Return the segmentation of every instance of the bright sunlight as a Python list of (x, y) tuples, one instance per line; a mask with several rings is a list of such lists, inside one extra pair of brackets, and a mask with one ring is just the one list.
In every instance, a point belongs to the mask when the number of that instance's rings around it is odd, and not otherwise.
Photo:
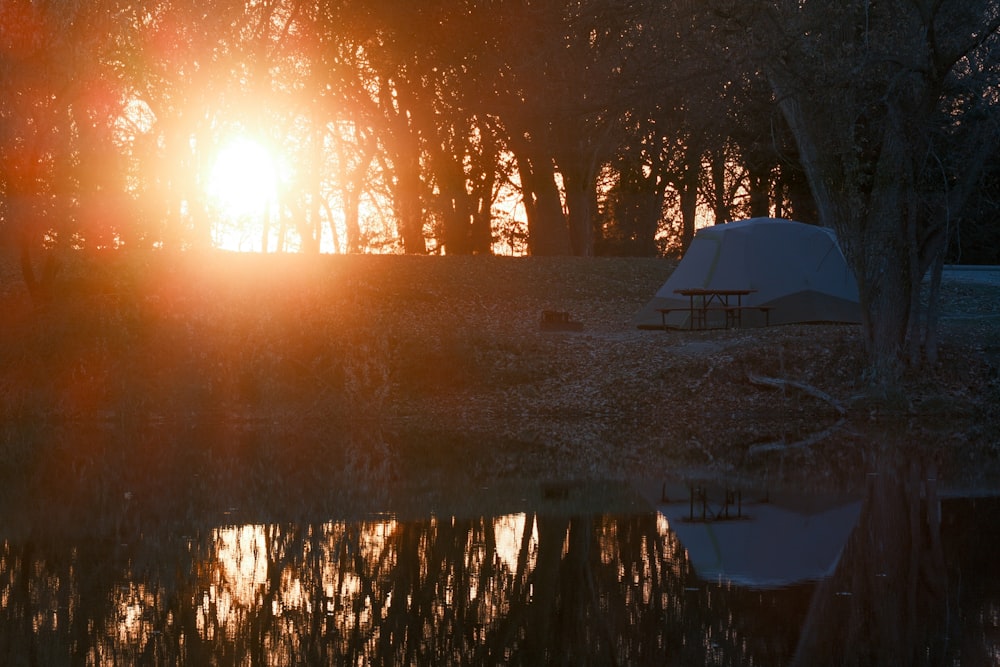
[(241, 249), (241, 239), (250, 227), (258, 227), (277, 199), (278, 171), (274, 158), (267, 148), (255, 140), (245, 137), (240, 137), (228, 142), (219, 152), (207, 182), (207, 192), (213, 205), (223, 218), (228, 230), (219, 234), (216, 242), (219, 247), (235, 250)]

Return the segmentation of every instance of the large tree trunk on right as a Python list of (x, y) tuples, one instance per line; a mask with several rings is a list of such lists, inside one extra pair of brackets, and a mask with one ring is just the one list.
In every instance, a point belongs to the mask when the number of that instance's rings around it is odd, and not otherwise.
[(806, 110), (802, 101), (779, 83), (772, 81), (783, 111), (798, 145), (801, 163), (808, 177), (821, 224), (835, 230), (841, 247), (857, 281), (868, 364), (868, 381), (887, 390), (893, 388), (901, 377), (910, 316), (911, 275), (906, 216), (914, 196), (907, 144), (900, 128), (886, 130), (871, 186), (866, 193), (858, 186), (864, 182), (853, 147), (853, 137), (837, 135), (838, 129), (847, 135), (854, 130), (852, 122), (838, 123), (839, 116), (831, 120), (825, 109)]
[(965, 195), (996, 140), (981, 131), (993, 109), (988, 92), (996, 87), (990, 63), (1000, 21), (995, 2), (962, 0), (931, 3), (869, 2), (830, 3), (822, 0), (776, 3), (746, 19), (755, 23), (756, 45), (777, 101), (794, 137), (822, 224), (835, 230), (858, 284), (871, 385), (895, 391), (907, 360), (918, 362), (921, 343), (929, 342), (929, 358), (934, 356), (934, 316), (921, 321), (923, 303), (917, 294), (928, 271), (941, 263), (950, 217), (961, 210)]

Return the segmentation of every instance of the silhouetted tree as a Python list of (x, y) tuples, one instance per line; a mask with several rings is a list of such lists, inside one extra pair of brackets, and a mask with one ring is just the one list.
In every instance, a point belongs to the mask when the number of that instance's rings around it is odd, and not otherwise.
[(821, 223), (835, 229), (859, 284), (870, 382), (886, 389), (896, 385), (905, 359), (918, 363), (922, 346), (929, 360), (936, 359), (936, 294), (925, 312), (921, 306), (919, 284), (929, 272), (936, 287), (952, 223), (975, 184), (995, 139), (995, 126), (982, 119), (997, 116), (995, 95), (1000, 18), (1000, 7), (993, 1), (871, 2), (861, 0), (845, 3), (764, 1), (726, 8), (724, 14), (736, 20), (739, 38), (767, 76), (797, 144), (800, 160), (808, 177)]

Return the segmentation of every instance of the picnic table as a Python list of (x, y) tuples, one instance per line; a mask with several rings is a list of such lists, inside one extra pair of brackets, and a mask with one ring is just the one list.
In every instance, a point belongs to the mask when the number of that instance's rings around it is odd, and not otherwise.
[[(708, 317), (711, 312), (720, 312), (724, 314), (726, 328), (742, 326), (742, 311), (749, 307), (763, 312), (768, 320), (770, 307), (764, 306), (745, 306), (741, 303), (743, 297), (757, 291), (753, 289), (686, 288), (673, 290), (679, 295), (688, 297), (689, 329), (705, 329), (708, 325)], [(667, 313), (677, 309), (664, 308), (658, 309), (662, 317), (665, 329)]]

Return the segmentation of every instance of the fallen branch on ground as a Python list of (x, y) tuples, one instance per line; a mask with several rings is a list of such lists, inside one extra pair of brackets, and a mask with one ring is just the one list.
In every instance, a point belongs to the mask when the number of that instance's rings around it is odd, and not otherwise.
[(846, 408), (838, 401), (830, 395), (811, 385), (791, 380), (761, 376), (749, 372), (747, 376), (750, 383), (778, 388), (791, 387), (802, 391), (831, 405), (838, 413), (842, 415), (846, 414)]
[(691, 386), (690, 391), (693, 392), (697, 390), (708, 378), (712, 374), (715, 369), (715, 363), (709, 359), (709, 366), (707, 370), (699, 380), (695, 384)]

